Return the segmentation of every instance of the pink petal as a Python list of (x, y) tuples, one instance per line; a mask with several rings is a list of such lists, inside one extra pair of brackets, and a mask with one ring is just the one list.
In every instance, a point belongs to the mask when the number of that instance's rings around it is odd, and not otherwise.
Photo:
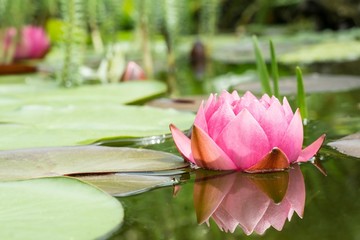
[(213, 219), (216, 223), (220, 229), (226, 232), (230, 232), (233, 233), (238, 225), (238, 221), (232, 217), (230, 213), (226, 211), (226, 210), (221, 204), (216, 210), (212, 216)]
[(238, 175), (237, 181), (238, 185), (234, 185), (229, 193), (223, 201), (222, 206), (224, 206), (229, 213), (239, 222), (239, 224), (247, 235), (251, 234), (265, 213), (268, 207), (271, 200), (255, 186), (252, 182), (247, 179), (245, 175)]
[(237, 91), (235, 90), (231, 93), (232, 95), (234, 100), (239, 100), (240, 98), (240, 96), (239, 96)]
[[(259, 108), (260, 106), (265, 109), (262, 105), (258, 100), (251, 92), (247, 91), (244, 95), (244, 96), (240, 98), (241, 99), (237, 101), (235, 106), (234, 107), (234, 112), (236, 115), (241, 112), (244, 108), (247, 108), (249, 110), (252, 108), (249, 106), (253, 105), (253, 107)], [(255, 110), (256, 112), (256, 109)]]
[(252, 102), (248, 107), (247, 105), (247, 109), (252, 115), (255, 119), (258, 123), (263, 116), (266, 110), (266, 108), (258, 101), (252, 101)]
[(296, 161), (297, 162), (305, 162), (311, 159), (319, 150), (325, 139), (326, 134), (324, 134), (318, 138), (318, 139), (301, 151), (300, 155)]
[(210, 137), (216, 141), (217, 138), (220, 133), (227, 124), (234, 118), (235, 118), (235, 115), (231, 107), (228, 103), (223, 103), (218, 109), (212, 116), (209, 120), (208, 123), (208, 133)]
[(305, 184), (304, 180), (303, 175), (299, 166), (294, 164), (293, 169), (290, 169), (289, 174), (289, 182), (288, 189), (284, 198), (290, 203), (292, 209), (296, 211), (299, 217), (302, 218), (303, 216), (304, 209), (305, 203), (305, 194), (306, 196)]
[(254, 100), (258, 101), (258, 98), (257, 100), (256, 96), (253, 95), (250, 91), (246, 91), (244, 95), (243, 94), (243, 98), (248, 100), (251, 101), (256, 101)]
[(194, 205), (197, 217), (197, 220), (199, 224), (206, 222), (217, 209), (221, 203), (224, 197), (227, 195), (236, 179), (236, 175), (232, 174), (227, 175), (223, 176), (214, 176), (216, 177), (206, 179), (201, 172), (196, 172), (196, 178), (194, 186)]
[(260, 235), (263, 235), (266, 231), (267, 229), (271, 227), (271, 224), (263, 218), (264, 219), (261, 219), (255, 228), (254, 231), (255, 232)]
[(285, 153), (291, 163), (297, 160), (300, 154), (302, 148), (303, 138), (303, 127), (299, 109), (297, 109), (285, 133), (281, 142), (278, 147)]
[(217, 109), (220, 105), (218, 100), (217, 99), (216, 95), (211, 94), (206, 102), (206, 104), (204, 108), (205, 115), (206, 119), (206, 121), (208, 121), (212, 115)]
[(276, 204), (272, 202), (270, 204), (263, 218), (264, 219), (272, 226), (276, 229), (276, 230), (281, 231), (286, 221), (289, 212), (291, 207), (289, 203), (286, 201), (282, 201), (279, 205)]
[(170, 129), (176, 146), (178, 150), (185, 159), (193, 163), (195, 163), (191, 153), (191, 144), (190, 139), (186, 136), (185, 136), (183, 132), (178, 129), (175, 125), (171, 124), (169, 125)]
[(226, 102), (231, 104), (235, 99), (234, 100), (234, 96), (225, 90), (224, 89), (219, 97), (219, 101), (222, 103), (225, 103)]
[(215, 142), (200, 128), (194, 125), (191, 140), (191, 148), (194, 160), (195, 160), (196, 164), (200, 167), (217, 170), (233, 170), (237, 169), (236, 165), (233, 162)]
[(263, 104), (265, 108), (268, 108), (269, 107), (271, 103), (271, 100), (269, 96), (270, 95), (264, 94), (259, 101)]
[(271, 147), (277, 147), (280, 143), (282, 140), (286, 130), (288, 126), (288, 123), (285, 118), (282, 106), (276, 98), (267, 110), (266, 110), (262, 116), (261, 120), (259, 121), (260, 125), (263, 129), (267, 136)]
[(287, 120), (287, 123), (290, 123), (293, 117), (293, 115), (294, 115), (290, 105), (286, 97), (284, 97), (283, 100), (283, 108), (286, 120)]
[(208, 126), (205, 114), (204, 107), (204, 102), (203, 101), (200, 105), (194, 121), (194, 124), (201, 128), (201, 129), (207, 133), (208, 133)]
[(265, 133), (259, 124), (249, 112), (247, 109), (244, 109), (225, 127), (218, 137), (217, 142), (221, 149), (232, 159), (239, 169), (244, 170), (255, 164), (263, 158), (271, 149), (269, 144), (268, 139)]

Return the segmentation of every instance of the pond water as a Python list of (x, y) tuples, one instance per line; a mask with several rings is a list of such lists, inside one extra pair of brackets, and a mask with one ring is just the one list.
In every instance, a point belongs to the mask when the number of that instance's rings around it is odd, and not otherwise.
[[(191, 170), (183, 175), (183, 182), (175, 189), (171, 187), (157, 189), (137, 195), (126, 197), (118, 198), (125, 208), (125, 220), (122, 227), (109, 238), (112, 239), (250, 239), (360, 239), (360, 203), (357, 199), (360, 195), (360, 163), (359, 159), (343, 155), (327, 146), (326, 143), (360, 130), (360, 89), (348, 92), (336, 93), (313, 94), (308, 98), (309, 102), (310, 115), (313, 120), (305, 127), (305, 146), (310, 143), (323, 133), (327, 133), (327, 139), (319, 154), (322, 164), (328, 173), (325, 177), (314, 165), (307, 163), (300, 166), (301, 172), (297, 172), (295, 176), (300, 181), (303, 175), (303, 186), (293, 186), (291, 180), (294, 176), (294, 170), (290, 171), (285, 179), (289, 179), (288, 185), (282, 176), (276, 176), (273, 182), (269, 176), (264, 176), (264, 180), (251, 180), (244, 173), (237, 176), (223, 176), (204, 178), (199, 170)], [(304, 205), (304, 212), (302, 220), (296, 213), (292, 214), (290, 223), (287, 219), (282, 229), (281, 223), (288, 215), (290, 206), (285, 206), (269, 194), (273, 186), (277, 186), (275, 192), (291, 191), (280, 196), (281, 202), (287, 200), (299, 209)], [(217, 222), (210, 218), (208, 227), (206, 223), (199, 225), (197, 219), (197, 213), (200, 220), (207, 211), (212, 212), (216, 210), (203, 204), (218, 200)], [(143, 147), (166, 151), (178, 154), (171, 138), (162, 143)], [(233, 229), (235, 223), (231, 221), (225, 221), (225, 215), (235, 217), (244, 226), (235, 228), (233, 233), (222, 231), (217, 224), (221, 222), (222, 228)], [(253, 234), (247, 236), (242, 228), (255, 227), (257, 223), (262, 226), (257, 226)], [(207, 191), (202, 192), (203, 196), (198, 192), (206, 187)], [(255, 233), (267, 229), (263, 235)], [(301, 204), (302, 195), (305, 194), (305, 201)], [(268, 225), (274, 224), (280, 231)], [(295, 195), (292, 201), (288, 194)], [(294, 198), (301, 202), (294, 203)], [(210, 189), (214, 191), (209, 194)], [(194, 187), (196, 193), (194, 197)]]
[[(360, 239), (360, 203), (357, 199), (360, 195), (360, 162), (357, 158), (344, 155), (326, 145), (327, 143), (360, 131), (360, 89), (345, 92), (313, 93), (307, 97), (309, 113), (311, 120), (304, 129), (305, 134), (304, 145), (307, 146), (325, 132), (327, 137), (318, 157), (327, 173), (326, 177), (311, 163), (302, 164), (299, 169), (295, 167), (286, 172), (275, 174), (259, 174), (251, 175), (242, 173), (214, 172), (190, 169), (184, 169), (179, 185), (154, 189), (140, 194), (117, 198), (125, 208), (125, 218), (121, 227), (107, 239), (237, 239), (241, 238), (260, 239)], [(178, 68), (185, 70), (177, 73), (178, 83), (178, 96), (182, 96), (198, 94), (205, 95), (214, 90), (208, 77), (231, 71), (238, 74), (254, 69), (254, 65), (250, 64), (239, 67), (234, 65), (216, 64), (209, 66), (210, 72), (205, 72), (203, 77), (195, 79), (184, 60)], [(155, 141), (151, 138), (147, 139), (124, 139), (100, 144), (107, 146), (125, 146), (137, 148), (146, 148), (168, 152), (179, 155), (171, 137), (167, 136), (160, 141)], [(295, 107), (295, 96), (288, 96), (291, 105)], [(280, 73), (291, 74), (289, 68), (283, 68)]]

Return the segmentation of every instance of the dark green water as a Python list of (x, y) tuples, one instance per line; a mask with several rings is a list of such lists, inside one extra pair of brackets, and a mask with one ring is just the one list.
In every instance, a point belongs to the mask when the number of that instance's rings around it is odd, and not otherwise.
[[(301, 165), (306, 191), (306, 198), (303, 219), (299, 218), (295, 212), (290, 222), (286, 221), (282, 231), (278, 231), (271, 226), (262, 236), (255, 233), (247, 237), (241, 228), (237, 227), (233, 234), (221, 231), (214, 221), (210, 219), (210, 228), (205, 224), (199, 225), (197, 221), (193, 193), (195, 178), (195, 172), (190, 173), (190, 179), (183, 182), (179, 192), (174, 197), (172, 188), (163, 188), (130, 197), (119, 198), (125, 209), (125, 220), (122, 227), (109, 239), (244, 239), (341, 239), (345, 240), (360, 239), (360, 160), (340, 154), (326, 145), (327, 142), (331, 141), (360, 130), (360, 90), (350, 92), (326, 94), (313, 94), (308, 99), (311, 121), (305, 128), (305, 145), (307, 145), (323, 133), (327, 133), (327, 140), (320, 152), (320, 159), (327, 172), (327, 176), (322, 175), (312, 164), (308, 163)], [(149, 148), (177, 153), (172, 141), (170, 140), (162, 144), (153, 145)], [(233, 200), (241, 202), (241, 197), (237, 195), (238, 199)], [(243, 187), (239, 181), (238, 188)]]

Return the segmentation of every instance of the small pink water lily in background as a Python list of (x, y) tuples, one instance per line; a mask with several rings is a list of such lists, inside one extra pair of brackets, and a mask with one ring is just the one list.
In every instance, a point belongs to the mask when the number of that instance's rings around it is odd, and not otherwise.
[(236, 170), (250, 172), (261, 172), (278, 171), (288, 168), (290, 164), (309, 161), (316, 154), (324, 141), (325, 134), (303, 150), (303, 126), (299, 108), (294, 114), (285, 96), (282, 105), (276, 97), (270, 97), (266, 94), (259, 99), (248, 91), (241, 98), (235, 90), (232, 94), (224, 90), (219, 97), (211, 94), (208, 100), (200, 105), (192, 130), (191, 140), (173, 125), (169, 125), (177, 148), (184, 158), (199, 167), (216, 170)]
[[(50, 42), (43, 28), (35, 26), (24, 26), (22, 29), (21, 38), (17, 45), (16, 45), (14, 57), (15, 60), (26, 59), (32, 59), (41, 58), (45, 56), (48, 51), (50, 47)], [(4, 47), (6, 50), (15, 39), (18, 31), (14, 28), (8, 28), (6, 34)]]
[(146, 75), (143, 69), (136, 63), (132, 61), (129, 61), (121, 77), (120, 81), (124, 81), (139, 80), (144, 80), (146, 79)]
[(281, 231), (285, 224), (286, 220), (290, 221), (295, 211), (300, 218), (302, 218), (305, 204), (305, 186), (304, 179), (299, 166), (296, 166), (288, 171), (269, 174), (252, 175), (239, 172), (234, 172), (223, 176), (207, 177), (202, 176), (201, 172), (196, 171), (196, 178), (194, 188), (194, 204), (197, 216), (198, 223), (201, 224), (205, 222), (209, 225), (210, 218), (212, 218), (222, 231), (229, 232), (234, 232), (237, 227), (241, 227), (247, 236), (255, 232), (259, 234), (264, 234), (266, 230), (272, 226), (277, 230)]

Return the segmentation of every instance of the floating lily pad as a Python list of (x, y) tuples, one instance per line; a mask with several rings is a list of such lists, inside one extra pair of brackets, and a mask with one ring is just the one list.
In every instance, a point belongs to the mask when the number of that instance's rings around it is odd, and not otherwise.
[(353, 134), (345, 137), (333, 142), (328, 143), (328, 145), (336, 149), (340, 152), (354, 157), (360, 158), (360, 132)]
[(150, 101), (145, 105), (161, 108), (172, 108), (177, 110), (188, 111), (196, 112), (198, 109), (202, 101), (207, 99), (209, 97), (207, 96), (186, 96), (188, 97), (174, 98), (163, 98), (155, 99)]
[(304, 63), (308, 64), (316, 62), (344, 61), (348, 61), (355, 60), (360, 58), (360, 42), (355, 40), (351, 41), (347, 40), (348, 41), (337, 41), (325, 42), (317, 44), (306, 46), (301, 47), (294, 51), (279, 56), (279, 62), (286, 63), (286, 64), (293, 63)]
[(78, 180), (61, 177), (57, 178), (48, 178), (9, 182), (0, 182), (0, 239), (37, 239), (97, 239), (105, 236), (117, 229), (123, 220), (124, 213), (120, 202), (100, 190), (93, 187)]
[(180, 182), (179, 176), (162, 176), (131, 174), (118, 173), (116, 174), (92, 175), (76, 177), (81, 180), (91, 184), (101, 189), (114, 196), (120, 197), (132, 195), (142, 193), (149, 190), (160, 187), (172, 186)]
[(22, 85), (18, 84), (0, 85), (0, 95), (1, 93), (0, 103), (4, 97), (7, 98), (11, 97), (17, 100), (19, 105), (28, 104), (42, 104), (59, 106), (78, 105), (97, 105), (107, 103), (114, 103), (123, 104), (141, 101), (165, 93), (167, 88), (165, 84), (157, 81), (134, 81), (130, 82), (116, 84), (90, 85), (72, 88), (68, 89), (59, 87), (53, 84), (36, 84)]
[(98, 173), (133, 172), (149, 172), (170, 170), (184, 168), (189, 165), (181, 158), (172, 154), (158, 151), (142, 149), (128, 148), (120, 148), (93, 146), (80, 146), (78, 147), (42, 148), (34, 149), (17, 150), (7, 151), (0, 151), (0, 180), (16, 180), (43, 177), (81, 174)]
[[(355, 89), (360, 88), (360, 78), (355, 76), (335, 75), (325, 75), (313, 74), (302, 77), (304, 80), (305, 90), (307, 93), (324, 92), (334, 92), (347, 91)], [(297, 90), (297, 83), (295, 78), (285, 78), (280, 80), (279, 85), (280, 89), (280, 93), (285, 95), (288, 94), (296, 94)], [(260, 81), (250, 82), (243, 83), (236, 85), (235, 89), (242, 91), (246, 91), (248, 90), (257, 93), (262, 93)]]
[(183, 130), (189, 129), (194, 119), (194, 114), (190, 113), (180, 112), (170, 109), (166, 110), (140, 106), (126, 106), (114, 104), (104, 104), (98, 103), (98, 105), (92, 106), (66, 106), (60, 107), (41, 105), (29, 105), (12, 109), (4, 108), (0, 115), (0, 121), (4, 123), (0, 125), (0, 150), (36, 147), (66, 146), (92, 143), (104, 139), (109, 139), (125, 137), (141, 137), (157, 135), (169, 133), (169, 124), (173, 123)]

